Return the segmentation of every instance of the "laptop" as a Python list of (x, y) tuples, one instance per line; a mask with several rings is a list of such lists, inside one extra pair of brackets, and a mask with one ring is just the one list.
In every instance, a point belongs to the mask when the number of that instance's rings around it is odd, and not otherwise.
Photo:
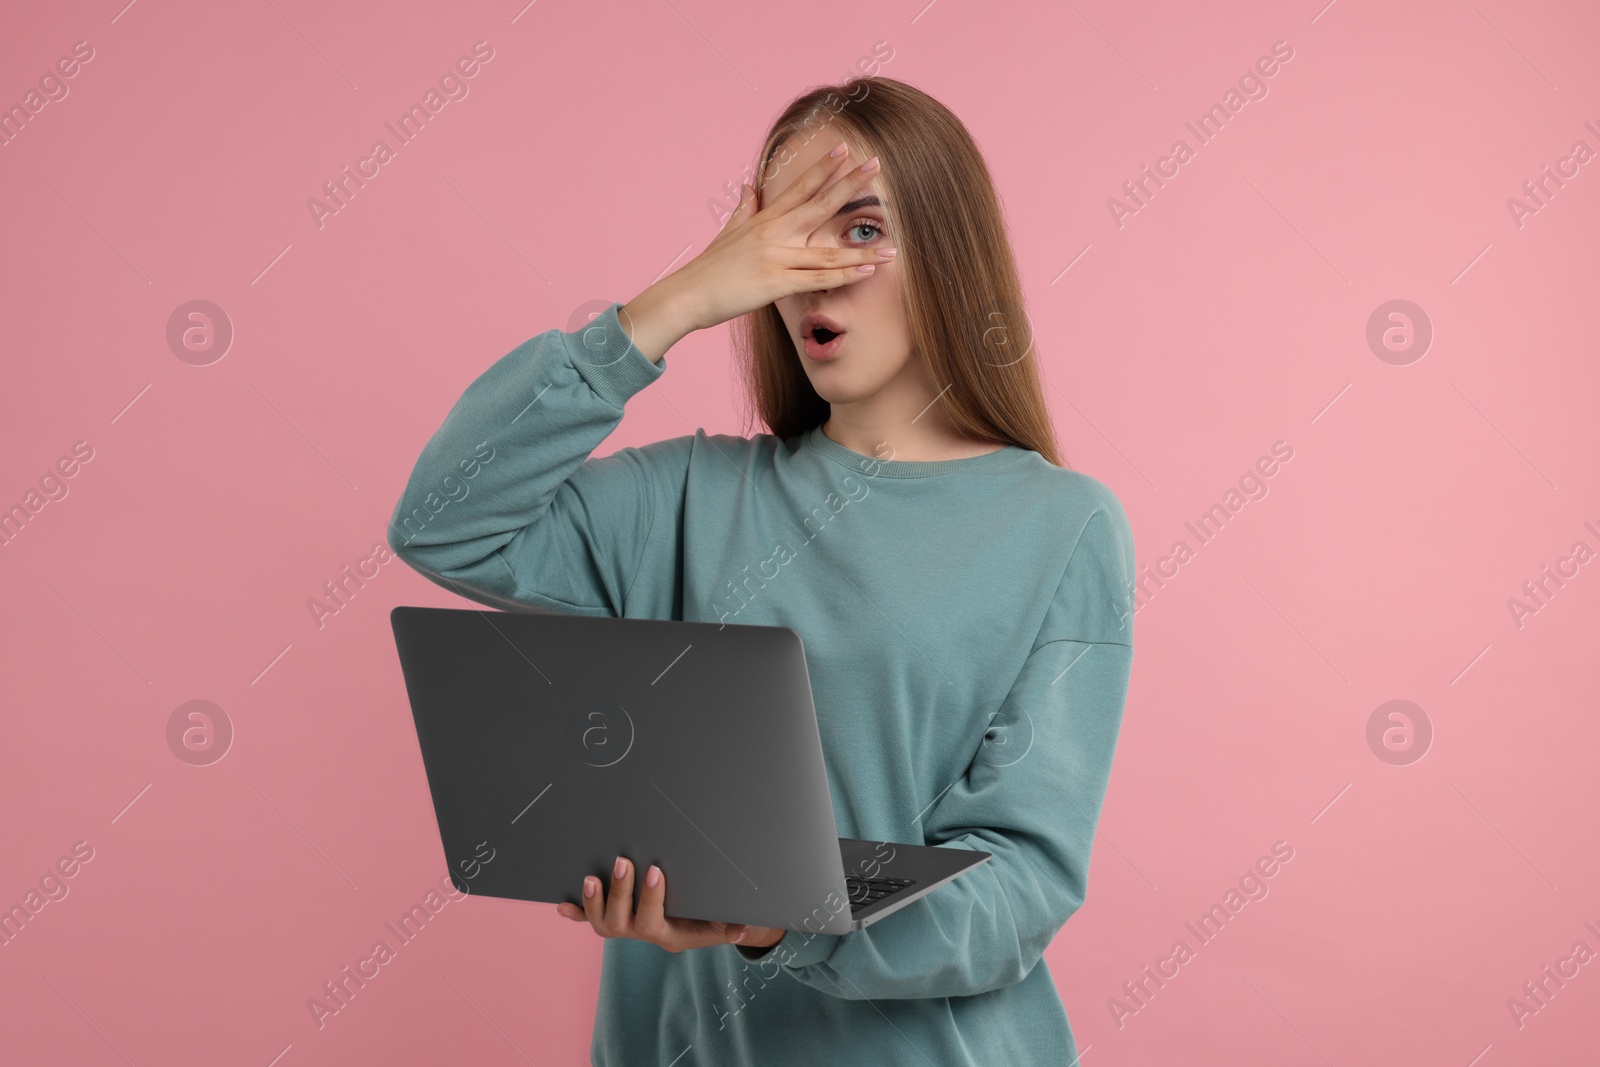
[(460, 891), (494, 897), (582, 906), (582, 878), (595, 874), (609, 892), (611, 867), (619, 854), (633, 862), (636, 909), (650, 863), (667, 875), (665, 910), (670, 917), (767, 926), (807, 933), (847, 934), (881, 920), (992, 857), (980, 850), (838, 837), (802, 639), (789, 627), (601, 617), (554, 613), (398, 606), (390, 617), (451, 881)]

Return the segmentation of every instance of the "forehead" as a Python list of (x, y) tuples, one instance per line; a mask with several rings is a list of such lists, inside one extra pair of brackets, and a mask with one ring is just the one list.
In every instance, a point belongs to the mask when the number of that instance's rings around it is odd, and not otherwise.
[[(855, 146), (855, 139), (838, 126), (823, 125), (818, 127), (795, 132), (777, 147), (763, 173), (761, 201), (769, 203), (783, 192), (842, 141), (850, 144), (853, 164), (858, 166), (869, 158), (871, 153), (863, 155)], [(865, 189), (882, 197), (884, 193), (880, 180), (882, 173), (881, 169)]]

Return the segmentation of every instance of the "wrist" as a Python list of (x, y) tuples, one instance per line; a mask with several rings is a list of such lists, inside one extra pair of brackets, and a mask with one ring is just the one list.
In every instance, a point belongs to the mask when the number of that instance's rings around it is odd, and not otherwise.
[(664, 319), (680, 337), (716, 324), (703, 321), (702, 310), (693, 285), (685, 281), (685, 275), (680, 271), (662, 278), (645, 291), (653, 293), (663, 312)]
[(679, 286), (670, 282), (670, 276), (649, 287), (618, 310), (618, 319), (632, 343), (653, 362), (658, 362), (667, 350), (688, 334), (700, 328), (695, 317), (693, 306)]

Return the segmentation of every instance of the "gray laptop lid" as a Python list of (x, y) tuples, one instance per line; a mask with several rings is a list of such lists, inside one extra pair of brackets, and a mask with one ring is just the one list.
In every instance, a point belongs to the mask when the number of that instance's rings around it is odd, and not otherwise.
[[(843, 933), (852, 927), (842, 860), (802, 642), (792, 628), (402, 606), (390, 615), (448, 867), (456, 887), (469, 893), (534, 901), (579, 903), (584, 875), (608, 876), (616, 855), (629, 856), (639, 873), (655, 862), (668, 875), (666, 913), (677, 917)], [(644, 880), (635, 876), (635, 906)]]

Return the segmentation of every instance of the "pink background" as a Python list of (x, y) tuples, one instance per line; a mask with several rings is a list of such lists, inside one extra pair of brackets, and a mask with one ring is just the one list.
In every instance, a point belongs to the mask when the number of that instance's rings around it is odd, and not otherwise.
[[(418, 451), (465, 385), (499, 356), (593, 300), (626, 300), (703, 249), (772, 115), (800, 88), (841, 78), (881, 40), (879, 72), (925, 88), (965, 120), (987, 156), (1007, 208), (1058, 429), (1072, 464), (1112, 486), (1129, 512), (1141, 565), (1155, 567), (1182, 538), (1195, 553), (1140, 609), (1131, 692), (1085, 905), (1046, 954), (1088, 1064), (1580, 1065), (1600, 1056), (1600, 959), (1518, 1023), (1507, 1001), (1582, 943), (1600, 953), (1596, 686), (1600, 563), (1590, 562), (1519, 629), (1506, 603), (1580, 541), (1600, 550), (1594, 323), (1600, 161), (1591, 161), (1519, 228), (1506, 202), (1580, 140), (1600, 150), (1595, 9), (1576, 3), (1121, 4), (819, 3), (788, 11), (706, 0), (621, 4), (133, 4), (113, 2), (9, 14), (0, 41), (0, 105), (15, 105), (82, 39), (94, 56), (0, 153), (5, 232), (0, 507), (17, 505), (79, 440), (94, 453), (0, 553), (5, 612), (0, 905), (17, 904), (79, 840), (94, 854), (0, 954), (0, 1060), (82, 1064), (586, 1063), (601, 942), (545, 905), (481, 898), (451, 903), (320, 1030), (306, 1004), (446, 874), (387, 616), (393, 604), (464, 605), (393, 559), (319, 629), (307, 601), (373, 551)], [(690, 336), (599, 452), (694, 431), (746, 432), (722, 328)], [(175, 708), (197, 698), (221, 706), (236, 733), (226, 757), (206, 767), (180, 761), (166, 738)], [(1414, 301), (1434, 324), (1432, 347), (1405, 366), (1379, 359), (1365, 341), (1368, 316), (1393, 299)], [(415, 142), (398, 146), (385, 127), (481, 40), (494, 54)], [(236, 332), (222, 359), (196, 367), (168, 347), (167, 321), (190, 299), (214, 301)], [(1424, 759), (1395, 765), (1368, 744), (1368, 719), (1387, 700), (1413, 701), (1434, 731)], [(1280, 39), (1294, 54), (1209, 145), (1184, 130)], [(1294, 855), (1206, 946), (1185, 930), (1281, 840)], [(1208, 545), (1186, 529), (1280, 440), (1294, 453)], [(1196, 156), (1120, 229), (1106, 203), (1182, 136)], [(315, 224), (306, 202), (383, 137), (397, 153), (337, 215)], [(1182, 938), (1195, 956), (1120, 1025), (1108, 1002)]]

